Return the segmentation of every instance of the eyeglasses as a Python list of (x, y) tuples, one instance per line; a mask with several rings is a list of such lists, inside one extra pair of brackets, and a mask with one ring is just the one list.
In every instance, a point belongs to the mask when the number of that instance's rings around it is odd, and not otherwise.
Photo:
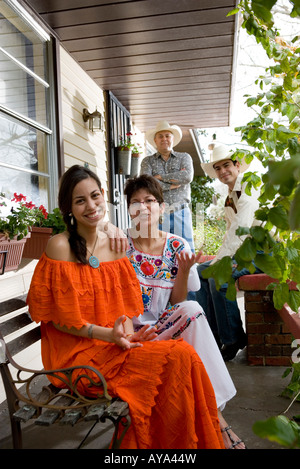
[(143, 201), (135, 202), (131, 202), (129, 205), (130, 209), (135, 210), (141, 209), (140, 208), (143, 203), (147, 208), (151, 208), (155, 203), (159, 203), (158, 202), (156, 199), (152, 199), (150, 198)]

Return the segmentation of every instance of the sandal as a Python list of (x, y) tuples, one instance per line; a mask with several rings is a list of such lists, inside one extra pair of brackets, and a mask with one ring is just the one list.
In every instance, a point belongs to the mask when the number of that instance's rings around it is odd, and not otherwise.
[(238, 444), (243, 443), (245, 447), (244, 449), (246, 449), (246, 445), (244, 444), (243, 440), (239, 439), (238, 440), (234, 440), (229, 430), (231, 429), (231, 426), (228, 426), (222, 429), (221, 430), (222, 433), (226, 432), (227, 435), (230, 440), (231, 444), (232, 445), (228, 448), (226, 449), (235, 449), (235, 448)]

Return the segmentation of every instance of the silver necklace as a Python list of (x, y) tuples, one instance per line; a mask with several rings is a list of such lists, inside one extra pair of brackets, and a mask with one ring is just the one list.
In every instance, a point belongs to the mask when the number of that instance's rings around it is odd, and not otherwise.
[(99, 259), (95, 256), (93, 254), (98, 240), (98, 236), (97, 236), (95, 241), (94, 246), (92, 250), (92, 252), (87, 248), (86, 247), (87, 251), (91, 254), (88, 261), (91, 267), (94, 268), (98, 268), (100, 264), (100, 263)]

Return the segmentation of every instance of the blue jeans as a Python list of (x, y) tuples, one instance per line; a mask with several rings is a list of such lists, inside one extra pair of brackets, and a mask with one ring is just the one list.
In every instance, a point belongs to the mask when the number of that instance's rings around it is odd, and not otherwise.
[[(197, 268), (201, 283), (201, 288), (196, 293), (196, 300), (202, 307), (206, 315), (213, 333), (218, 343), (226, 345), (232, 344), (242, 339), (245, 334), (243, 327), (239, 309), (237, 301), (231, 301), (226, 298), (226, 293), (228, 285), (227, 283), (223, 284), (218, 291), (213, 278), (205, 279), (202, 276), (202, 271), (210, 265), (211, 261), (208, 261), (201, 264), (199, 264)], [(244, 275), (251, 274), (247, 269), (244, 268), (239, 271), (233, 269), (232, 276), (235, 280)], [(261, 271), (257, 267), (255, 273), (260, 273)]]
[(159, 229), (176, 235), (181, 237), (185, 239), (189, 244), (193, 253), (195, 251), (193, 237), (193, 232), (192, 217), (191, 212), (189, 207), (185, 207), (184, 209), (178, 210), (172, 213), (164, 213), (163, 218), (163, 222), (159, 225)]

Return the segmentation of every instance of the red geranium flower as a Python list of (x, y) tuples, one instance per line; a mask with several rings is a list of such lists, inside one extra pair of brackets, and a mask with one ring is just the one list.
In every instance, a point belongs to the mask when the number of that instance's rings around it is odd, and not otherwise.
[(31, 209), (35, 208), (35, 203), (34, 205), (32, 201), (28, 202), (27, 201), (24, 205), (28, 208)]
[(24, 194), (19, 194), (19, 195), (16, 193), (14, 193), (14, 199), (13, 197), (12, 201), (17, 202), (21, 202), (22, 200), (26, 201), (26, 196), (22, 195)]
[(49, 218), (48, 217), (48, 213), (44, 206), (42, 204), (41, 206), (40, 204), (39, 209), (42, 213), (45, 219)]

